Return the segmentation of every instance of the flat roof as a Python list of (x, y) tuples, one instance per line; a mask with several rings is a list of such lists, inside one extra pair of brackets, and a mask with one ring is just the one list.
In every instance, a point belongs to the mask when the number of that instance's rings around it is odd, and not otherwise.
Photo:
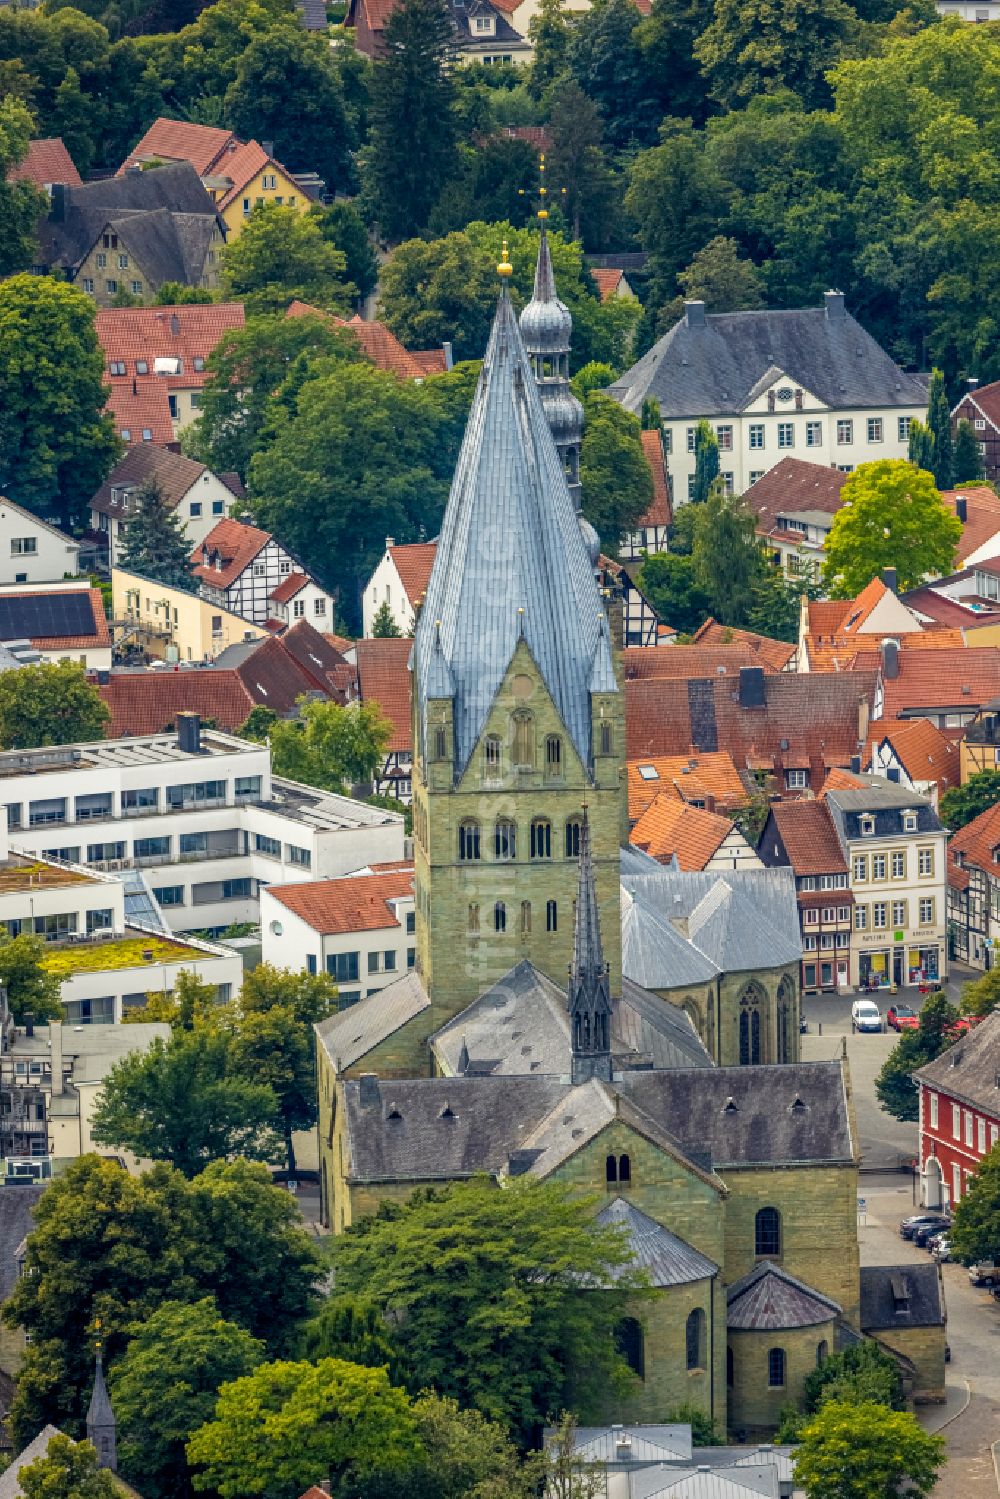
[(20, 856), (13, 854), (7, 860), (0, 862), (0, 895), (81, 884), (98, 884), (104, 882), (100, 874), (86, 871), (81, 868), (58, 864), (28, 855)]
[(403, 815), (327, 791), (320, 790), (279, 777), (272, 777), (272, 795), (270, 799), (247, 804), (258, 810), (271, 811), (319, 830), (382, 826), (404, 822)]
[(139, 738), (127, 738), (72, 745), (0, 752), (0, 778), (75, 769), (120, 768), (176, 762), (194, 765), (212, 758), (226, 755), (261, 753), (265, 746), (214, 730), (201, 730), (199, 754), (190, 754), (179, 748), (176, 732)]
[[(42, 957), (43, 966), (50, 972), (65, 977), (84, 972), (100, 972), (110, 970), (140, 970), (155, 965), (191, 962), (201, 957), (233, 956), (232, 952), (198, 940), (126, 926), (124, 932), (103, 935), (96, 933), (75, 940), (47, 944)], [(144, 954), (148, 952), (153, 956), (147, 959)]]

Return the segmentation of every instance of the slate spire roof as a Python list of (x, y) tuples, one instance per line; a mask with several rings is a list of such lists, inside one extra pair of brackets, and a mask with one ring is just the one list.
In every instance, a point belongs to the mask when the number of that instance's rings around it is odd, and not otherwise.
[[(521, 313), (519, 324), (526, 351), (531, 359), (545, 414), (564, 468), (575, 507), (580, 512), (582, 493), (579, 477), (579, 452), (584, 423), (583, 407), (570, 388), (569, 377), (572, 319), (570, 312), (558, 296), (547, 233), (547, 211), (543, 208), (539, 214), (541, 228), (532, 299)], [(600, 545), (596, 532), (580, 517), (592, 563), (596, 563)], [(539, 172), (545, 170), (543, 157)]]
[(607, 966), (604, 960), (590, 842), (589, 819), (585, 808), (580, 836), (579, 882), (576, 905), (573, 955), (567, 999), (572, 1031), (572, 1079), (575, 1084), (594, 1076), (611, 1081), (611, 1005)]
[(430, 581), (416, 631), (414, 668), (421, 726), (424, 722), (439, 621), (441, 651), (454, 685), (455, 774), (465, 769), (522, 634), (583, 763), (591, 763), (590, 679), (599, 642), (602, 604), (575, 510), (506, 287), (501, 292), (452, 485)]

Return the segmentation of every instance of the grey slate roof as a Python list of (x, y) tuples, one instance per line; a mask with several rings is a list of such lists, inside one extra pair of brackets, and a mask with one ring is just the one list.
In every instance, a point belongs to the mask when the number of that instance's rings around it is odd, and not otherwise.
[(773, 1263), (763, 1262), (727, 1288), (727, 1327), (731, 1329), (758, 1331), (781, 1331), (818, 1325), (838, 1317), (842, 1311), (841, 1306)]
[[(945, 1324), (946, 1314), (939, 1266), (933, 1262), (925, 1264), (908, 1264), (892, 1266), (861, 1266), (860, 1326), (864, 1332), (888, 1331), (895, 1328), (937, 1326)], [(905, 1311), (896, 1309), (904, 1295), (907, 1302)]]
[[(475, 1074), (492, 1076), (538, 1074), (567, 1078), (570, 1072), (570, 1025), (566, 993), (530, 963), (523, 960), (432, 1036), (431, 1047), (443, 1068), (452, 1075)], [(612, 1050), (615, 1068), (651, 1063), (655, 1067), (709, 1067), (712, 1062), (685, 1011), (625, 980), (621, 1000), (614, 1005), (611, 1027)]]
[[(633, 1267), (644, 1269), (652, 1286), (659, 1287), (683, 1285), (710, 1278), (721, 1268), (715, 1263), (623, 1198), (617, 1196), (596, 1217), (601, 1226), (624, 1225), (632, 1255)], [(612, 1272), (612, 1278), (619, 1278), (620, 1272)]]
[(693, 1456), (699, 1459), (699, 1466), (661, 1465), (641, 1469), (630, 1476), (630, 1499), (716, 1499), (750, 1499), (755, 1494), (765, 1499), (780, 1499), (780, 1480), (778, 1470), (774, 1464), (762, 1463), (752, 1466), (714, 1468), (700, 1462), (702, 1451), (698, 1448)]
[(430, 1006), (430, 1001), (416, 973), (412, 970), (398, 980), (315, 1026), (318, 1041), (339, 1071), (352, 1065), (376, 1046)]
[(980, 1110), (992, 1118), (1000, 1120), (1000, 1090), (997, 1086), (997, 1079), (1000, 1075), (1000, 1010), (987, 1017), (934, 1060), (916, 1071), (913, 1076), (946, 1094)]
[[(66, 186), (54, 196), (49, 216), (39, 225), (40, 260), (48, 266), (74, 270), (92, 247), (107, 223), (118, 220), (123, 235), (136, 242), (136, 255), (150, 254), (162, 268), (165, 251), (154, 243), (163, 226), (162, 210), (178, 222), (171, 228), (168, 249), (172, 265), (185, 267), (197, 258), (202, 242), (206, 250), (213, 225), (223, 227), (214, 204), (192, 164), (186, 161), (101, 180), (78, 187)], [(167, 279), (188, 279), (185, 269)]]
[(0, 1303), (5, 1302), (13, 1290), (18, 1277), (16, 1254), (21, 1243), (34, 1227), (33, 1210), (45, 1188), (39, 1185), (21, 1187), (0, 1187)]
[(917, 832), (923, 834), (941, 832), (942, 825), (931, 802), (915, 792), (883, 782), (877, 786), (871, 785), (861, 789), (838, 789), (829, 791), (825, 797), (838, 835), (842, 843), (862, 837), (860, 822), (861, 816), (867, 814), (874, 816), (874, 838), (914, 835), (903, 833), (902, 814), (904, 810), (917, 812)]
[[(599, 1462), (613, 1466), (623, 1462), (632, 1464), (690, 1459), (692, 1452), (691, 1427), (687, 1424), (654, 1424), (650, 1423), (594, 1427), (576, 1427), (573, 1452), (584, 1461)], [(627, 1438), (631, 1456), (626, 1460), (618, 1456), (618, 1449)], [(549, 1445), (555, 1436), (555, 1428), (545, 1428), (544, 1443)]]
[(423, 724), (438, 621), (442, 648), (454, 683), (455, 758), (458, 774), (465, 768), (519, 640), (522, 634), (583, 762), (590, 763), (590, 681), (604, 612), (570, 493), (506, 288), (502, 291), (459, 456), (414, 645), (414, 684)]
[(633, 1100), (647, 1116), (661, 1122), (681, 1141), (688, 1155), (703, 1159), (707, 1153), (715, 1170), (756, 1164), (828, 1161), (847, 1164), (856, 1157), (841, 1066), (837, 1061), (737, 1067), (623, 1072), (615, 1078), (615, 1088), (623, 1097)]
[(38, 1459), (46, 1455), (51, 1438), (60, 1434), (58, 1429), (50, 1424), (45, 1426), (0, 1476), (0, 1499), (20, 1499), (23, 1494), (18, 1478), (21, 1469), (30, 1465)]
[[(623, 972), (648, 989), (674, 988), (709, 981), (720, 972), (734, 973), (797, 963), (802, 952), (794, 874), (788, 867), (750, 871), (684, 871), (658, 867), (655, 872), (632, 874), (623, 870)], [(674, 922), (686, 922), (686, 934), (677, 927)]]
[(683, 317), (648, 352), (610, 387), (610, 394), (629, 410), (638, 413), (646, 396), (657, 399), (665, 420), (742, 411), (772, 380), (777, 369), (833, 409), (926, 405), (926, 379), (903, 372), (860, 324), (835, 301), (822, 308), (709, 314), (700, 322)]

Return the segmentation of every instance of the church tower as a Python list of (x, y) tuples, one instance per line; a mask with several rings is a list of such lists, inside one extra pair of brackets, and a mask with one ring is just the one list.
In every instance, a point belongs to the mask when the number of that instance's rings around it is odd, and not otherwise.
[(558, 297), (547, 234), (548, 211), (545, 206), (544, 154), (540, 162), (542, 206), (539, 210), (540, 238), (532, 298), (520, 315), (520, 331), (538, 386), (544, 412), (560, 456), (575, 509), (579, 512), (581, 506), (580, 451), (584, 422), (583, 407), (571, 390), (569, 379), (569, 359), (571, 346), (572, 318), (568, 309)]
[(620, 993), (619, 843), (624, 782), (623, 708), (608, 625), (590, 554), (508, 292), (510, 271), (505, 252), (500, 296), (449, 499), (413, 649), (414, 761), (413, 794), (417, 969), (431, 999), (433, 1025), (441, 1024), (526, 958), (563, 988), (573, 955), (574, 913), (585, 804), (589, 807), (589, 846), (596, 903), (607, 948), (609, 993)]
[(611, 1032), (612, 1007), (607, 969), (602, 950), (600, 924), (591, 857), (589, 816), (586, 807), (583, 814), (574, 936), (574, 947), (568, 992), (568, 1007), (571, 1023), (571, 1078), (574, 1085), (595, 1078), (610, 1083), (612, 1079)]

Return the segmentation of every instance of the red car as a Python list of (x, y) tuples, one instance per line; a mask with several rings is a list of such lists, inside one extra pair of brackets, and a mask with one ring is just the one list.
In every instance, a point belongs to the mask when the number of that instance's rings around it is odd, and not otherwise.
[(908, 1005), (900, 1003), (889, 1007), (886, 1013), (886, 1021), (888, 1026), (898, 1032), (919, 1028), (919, 1015)]

